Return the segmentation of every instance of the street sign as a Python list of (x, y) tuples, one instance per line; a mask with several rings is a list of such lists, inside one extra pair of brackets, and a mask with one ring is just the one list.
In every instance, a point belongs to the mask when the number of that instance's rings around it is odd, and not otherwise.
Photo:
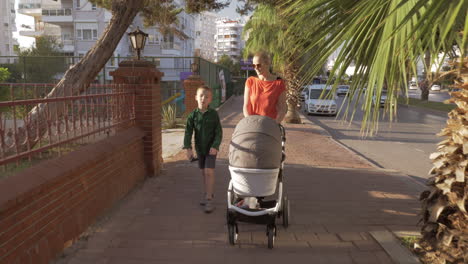
[(254, 68), (250, 66), (241, 66), (241, 70), (254, 70)]
[(248, 65), (249, 66), (253, 64), (251, 63), (253, 63), (251, 59), (247, 59), (249, 60), (240, 60), (240, 65)]

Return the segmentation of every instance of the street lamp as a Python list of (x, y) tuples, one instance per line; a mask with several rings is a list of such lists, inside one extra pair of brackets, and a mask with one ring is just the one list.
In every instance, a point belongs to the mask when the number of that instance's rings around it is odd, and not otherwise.
[(140, 60), (140, 53), (143, 49), (145, 45), (146, 40), (148, 36), (149, 35), (145, 33), (139, 29), (139, 27), (137, 27), (137, 29), (135, 31), (128, 33), (128, 34), (130, 38), (133, 49), (137, 51), (137, 59)]
[(195, 62), (193, 63), (192, 63), (190, 67), (193, 75), (197, 75), (198, 71), (199, 67), (198, 69), (199, 65)]

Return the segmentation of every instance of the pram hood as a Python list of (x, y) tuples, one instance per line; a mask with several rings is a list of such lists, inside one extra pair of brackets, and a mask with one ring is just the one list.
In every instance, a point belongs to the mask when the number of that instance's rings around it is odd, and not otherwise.
[(229, 151), (229, 162), (231, 166), (239, 168), (272, 169), (280, 167), (282, 154), (281, 137), (281, 130), (275, 120), (265, 116), (253, 115), (242, 119), (237, 125), (233, 133)]

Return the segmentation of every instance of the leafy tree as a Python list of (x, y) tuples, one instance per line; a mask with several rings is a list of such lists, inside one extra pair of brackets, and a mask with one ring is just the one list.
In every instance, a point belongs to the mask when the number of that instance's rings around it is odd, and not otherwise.
[(51, 36), (41, 36), (36, 39), (35, 46), (19, 52), (19, 63), (23, 68), (24, 72), (23, 72), (25, 81), (33, 83), (51, 83), (58, 79), (57, 74), (65, 72), (66, 68), (65, 58), (59, 56), (63, 54), (60, 51), (61, 46), (55, 37)]
[(0, 67), (0, 83), (6, 81), (8, 78), (9, 80), (10, 75), (11, 75), (7, 68), (4, 68)]
[(8, 78), (4, 82), (11, 83), (23, 82), (22, 75), (22, 65), (21, 65), (18, 63), (15, 63), (11, 64), (0, 64), (0, 67), (3, 68), (7, 69), (9, 73), (10, 73)]
[[(1, 83), (9, 79), (10, 75), (10, 73), (7, 68), (4, 68), (0, 67), (0, 83)], [(8, 94), (8, 87), (5, 87), (0, 84), (0, 101), (4, 101), (7, 100)]]
[(225, 67), (234, 75), (239, 75), (240, 73), (240, 66), (239, 62), (234, 62), (229, 55), (222, 55), (218, 62), (218, 64)]
[[(457, 49), (460, 56), (453, 61), (460, 91), (452, 93), (452, 101), (459, 107), (449, 113), (448, 125), (439, 135), (448, 137), (439, 144), (437, 152), (430, 155), (434, 164), (428, 184), (430, 189), (421, 194), (422, 208), (422, 239), (420, 244), (423, 248), (428, 263), (468, 263), (468, 190), (467, 186), (468, 178), (467, 170), (468, 160), (468, 134), (466, 126), (468, 122), (468, 66), (467, 47), (468, 31), (467, 2), (463, 0), (445, 1), (411, 0), (285, 0), (288, 5), (284, 11), (284, 15), (293, 17), (285, 37), (301, 34), (310, 42), (299, 42), (290, 48), (298, 50), (318, 48), (321, 52), (311, 55), (309, 62), (316, 65), (303, 78), (311, 78), (318, 72), (321, 64), (337, 49), (342, 49), (330, 74), (340, 80), (345, 70), (352, 62), (356, 64), (355, 77), (352, 81), (350, 98), (357, 94), (360, 99), (363, 92), (363, 87), (367, 87), (363, 101), (364, 118), (362, 125), (363, 131), (374, 132), (379, 116), (379, 107), (373, 107), (372, 96), (379, 98), (384, 88), (388, 90), (388, 98), (384, 111), (392, 116), (396, 113), (396, 98), (401, 92), (405, 93), (408, 82), (408, 72), (415, 76), (417, 60), (423, 58), (432, 61), (442, 52), (447, 54)], [(311, 17), (321, 17), (320, 23), (314, 27), (307, 27)], [(359, 102), (352, 102), (353, 114)]]

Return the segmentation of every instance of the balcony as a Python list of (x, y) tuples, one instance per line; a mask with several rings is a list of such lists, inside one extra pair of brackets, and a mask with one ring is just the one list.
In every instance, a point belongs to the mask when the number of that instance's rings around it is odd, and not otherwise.
[(31, 16), (40, 16), (41, 14), (41, 0), (20, 0), (18, 4), (18, 13)]
[(62, 49), (62, 51), (67, 52), (74, 52), (75, 50), (75, 41), (72, 39), (62, 39), (61, 42), (63, 46)]
[(169, 55), (180, 56), (181, 54), (181, 43), (177, 42), (162, 42), (161, 48), (163, 49), (161, 51), (163, 55)]
[(39, 31), (31, 30), (23, 30), (19, 31), (19, 33), (20, 36), (29, 37), (38, 37), (44, 34), (44, 31), (43, 30)]
[(73, 22), (72, 12), (72, 8), (64, 8), (60, 9), (43, 9), (42, 12), (42, 20), (47, 23), (56, 24), (67, 24)]

